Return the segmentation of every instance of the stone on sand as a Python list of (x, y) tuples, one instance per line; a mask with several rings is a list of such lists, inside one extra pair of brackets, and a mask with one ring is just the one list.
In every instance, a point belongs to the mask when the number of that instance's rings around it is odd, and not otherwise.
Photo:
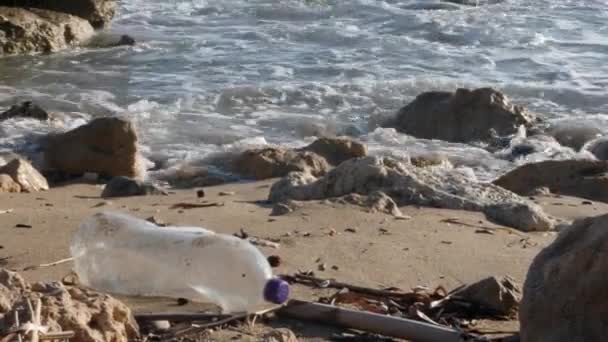
[(436, 91), (428, 92), (418, 95), (411, 103), (399, 110), (394, 120), (386, 125), (390, 127), (394, 127), (399, 131), (419, 138), (444, 140), (454, 142), (492, 141), (496, 135), (505, 136), (517, 133), (520, 125), (529, 126), (534, 122), (533, 117), (520, 106), (513, 105), (504, 94), (491, 88), (480, 88), (475, 90), (463, 89), (457, 89), (455, 93)]
[(152, 195), (167, 195), (167, 192), (159, 187), (151, 183), (126, 177), (120, 176), (118, 177), (113, 177), (106, 185), (101, 195), (102, 198), (119, 197), (139, 196)]
[(608, 326), (606, 319), (608, 312), (608, 276), (606, 272), (608, 261), (604, 254), (608, 247), (608, 215), (577, 220), (569, 227), (561, 231), (555, 241), (539, 253), (530, 266), (524, 286), (519, 315), (522, 342), (604, 341), (608, 335)]
[[(48, 190), (49, 186), (46, 178), (27, 161), (21, 158), (17, 158), (0, 168), (0, 174), (5, 174), (10, 176), (13, 180), (13, 181), (19, 185), (21, 191), (26, 192), (35, 192)], [(12, 185), (7, 180), (7, 187), (15, 189), (14, 185)]]
[(377, 191), (383, 192), (392, 198), (397, 205), (417, 205), (484, 212), (489, 218), (499, 223), (525, 231), (539, 231), (548, 230), (553, 227), (553, 221), (535, 204), (511, 192), (492, 184), (478, 182), (450, 169), (419, 168), (387, 157), (365, 157), (346, 161), (322, 177), (318, 178), (306, 172), (293, 172), (272, 185), (269, 195), (269, 200), (275, 203), (290, 199), (304, 201), (339, 197), (352, 194), (368, 195)]

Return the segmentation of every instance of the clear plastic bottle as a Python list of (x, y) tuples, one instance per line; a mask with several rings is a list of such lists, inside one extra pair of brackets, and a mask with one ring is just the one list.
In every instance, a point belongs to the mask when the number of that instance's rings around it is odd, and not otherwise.
[(100, 212), (86, 220), (75, 235), (70, 248), (75, 264), (75, 270), (83, 284), (100, 291), (119, 294), (184, 298), (199, 302), (212, 302), (220, 306), (225, 313), (246, 311), (251, 312), (266, 302), (280, 304), (286, 301), (289, 293), (289, 286), (284, 280), (273, 278), (270, 266), (262, 253), (246, 240), (196, 227), (159, 227), (149, 222), (125, 214), (113, 212)]

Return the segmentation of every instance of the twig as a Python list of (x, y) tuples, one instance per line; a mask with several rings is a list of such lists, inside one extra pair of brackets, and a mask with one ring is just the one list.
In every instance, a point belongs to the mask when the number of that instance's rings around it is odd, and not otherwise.
[(170, 209), (191, 209), (198, 208), (217, 207), (224, 206), (223, 202), (202, 203), (187, 203), (181, 202), (183, 203), (177, 203), (171, 206)]
[(514, 234), (523, 237), (527, 237), (527, 235), (515, 229), (507, 227), (490, 227), (482, 225), (473, 224), (461, 221), (457, 218), (452, 217), (452, 218), (443, 219), (439, 222), (451, 224), (455, 224), (467, 227), (483, 229), (495, 232), (495, 231), (502, 230), (507, 232), (510, 234)]
[(23, 271), (27, 271), (34, 270), (40, 268), (56, 266), (61, 264), (69, 262), (74, 260), (73, 256), (68, 258), (66, 258), (53, 262), (44, 264), (28, 266), (23, 269)]

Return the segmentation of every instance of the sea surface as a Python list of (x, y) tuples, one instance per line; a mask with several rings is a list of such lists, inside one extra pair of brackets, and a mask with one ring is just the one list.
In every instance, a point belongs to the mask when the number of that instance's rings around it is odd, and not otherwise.
[(547, 140), (538, 142), (534, 153), (517, 159), (508, 151), (489, 152), (480, 146), (417, 139), (386, 128), (378, 128), (378, 124), (423, 91), (492, 86), (506, 93), (513, 102), (523, 105), (554, 127), (595, 127), (608, 132), (608, 2), (601, 0), (526, 0), (480, 1), (479, 7), (436, 1), (402, 0), (123, 0), (109, 33), (132, 35), (138, 42), (137, 46), (96, 49), (82, 49), (45, 56), (0, 58), (0, 110), (23, 100), (33, 100), (50, 111), (62, 113), (60, 123), (50, 124), (27, 120), (13, 120), (0, 124), (0, 151), (37, 152), (31, 142), (33, 136), (77, 127), (93, 117), (115, 115), (131, 118), (139, 128), (143, 152), (157, 173), (180, 169), (187, 165), (204, 165), (226, 153), (266, 144), (301, 146), (323, 135), (348, 135), (368, 143), (371, 153), (403, 157), (425, 155), (447, 157), (454, 165), (472, 170), (479, 179), (489, 179), (518, 164), (534, 160), (587, 155)]

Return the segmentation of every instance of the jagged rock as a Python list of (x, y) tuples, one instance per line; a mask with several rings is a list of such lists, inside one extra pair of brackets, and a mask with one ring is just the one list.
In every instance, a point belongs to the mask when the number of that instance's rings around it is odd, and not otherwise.
[(292, 172), (272, 186), (269, 195), (269, 200), (275, 203), (289, 199), (298, 200), (317, 200), (344, 196), (352, 193), (367, 195), (377, 191), (383, 192), (392, 198), (398, 206), (412, 204), (452, 209), (481, 211), (498, 223), (526, 231), (551, 229), (554, 223), (538, 206), (515, 194), (492, 184), (477, 182), (457, 172), (430, 168), (419, 168), (409, 164), (401, 163), (391, 158), (373, 157), (365, 157), (346, 161), (319, 179), (305, 172)]
[[(13, 305), (27, 288), (28, 286), (24, 279), (17, 273), (6, 270), (7, 269), (0, 268), (0, 314), (5, 314), (11, 309)], [(2, 331), (2, 325), (0, 322), (0, 331)]]
[(403, 215), (398, 206), (391, 197), (380, 191), (376, 191), (366, 195), (361, 195), (354, 193), (338, 198), (336, 201), (342, 203), (347, 203), (363, 207), (369, 209), (369, 211), (373, 213), (378, 212), (389, 214), (398, 217), (402, 217)]
[(271, 331), (267, 333), (262, 337), (261, 342), (297, 342), (298, 340), (294, 332), (289, 329), (285, 328), (278, 328)]
[(367, 156), (367, 147), (362, 143), (346, 138), (320, 138), (304, 148), (300, 149), (300, 151), (308, 151), (313, 152), (320, 156), (324, 157), (328, 163), (335, 166), (349, 159)]
[(124, 176), (143, 180), (145, 172), (142, 158), (139, 153), (137, 144), (138, 138), (132, 123), (124, 119), (112, 117), (96, 118), (87, 124), (62, 134), (46, 136), (44, 155), (44, 172), (60, 172), (68, 174), (79, 175), (89, 172), (93, 172), (105, 177)]
[(151, 183), (120, 176), (121, 177), (114, 177), (108, 182), (103, 191), (101, 197), (105, 198), (114, 197), (143, 196), (148, 195), (167, 195), (168, 193), (162, 189)]
[(550, 160), (536, 163), (532, 163), (521, 166), (496, 179), (493, 183), (497, 185), (521, 195), (529, 195), (530, 191), (538, 188), (545, 187), (549, 189), (551, 193), (560, 194), (584, 198), (597, 201), (608, 202), (608, 161), (581, 160)]
[(482, 88), (474, 90), (458, 89), (455, 93), (434, 91), (421, 94), (412, 102), (399, 111), (394, 122), (387, 123), (387, 126), (393, 126), (399, 131), (419, 138), (444, 140), (454, 142), (490, 141), (499, 136), (515, 134), (521, 125), (528, 126), (532, 124), (533, 119), (522, 107), (512, 105), (505, 95), (491, 88)]
[(7, 174), (18, 184), (23, 192), (31, 192), (44, 191), (49, 189), (48, 183), (45, 177), (40, 174), (29, 162), (23, 159), (17, 158), (0, 168), (0, 174)]
[(547, 133), (555, 138), (561, 145), (573, 148), (574, 150), (578, 151), (588, 142), (595, 139), (601, 135), (601, 130), (597, 127), (590, 124), (585, 124), (569, 122), (565, 122), (556, 125), (548, 130)]
[(606, 321), (608, 290), (608, 278), (605, 271), (608, 266), (605, 252), (608, 248), (608, 215), (577, 220), (569, 227), (561, 231), (555, 241), (539, 253), (530, 266), (524, 286), (523, 295), (519, 313), (521, 342), (604, 341), (608, 333), (608, 325)]
[(0, 326), (12, 326), (15, 311), (21, 311), (26, 307), (28, 298), (34, 303), (39, 297), (42, 302), (41, 318), (42, 324), (54, 332), (72, 330), (75, 334), (73, 340), (81, 342), (108, 342), (131, 341), (136, 340), (139, 336), (139, 328), (130, 310), (126, 305), (110, 296), (89, 290), (65, 286), (60, 283), (38, 283), (32, 285), (30, 291), (21, 294), (13, 304), (12, 308), (0, 321)]
[(101, 28), (108, 25), (115, 14), (116, 8), (116, 0), (38, 0), (0, 0), (0, 6), (10, 6), (30, 8), (35, 8), (65, 13), (70, 14), (88, 20), (93, 27), (97, 28)]
[(521, 290), (511, 277), (506, 276), (498, 278), (493, 276), (481, 280), (475, 283), (468, 285), (459, 291), (454, 295), (465, 300), (480, 306), (482, 310), (487, 310), (491, 313), (512, 317), (516, 315), (518, 310), (521, 297)]
[(30, 101), (26, 101), (18, 105), (14, 105), (6, 111), (0, 114), (0, 121), (6, 120), (12, 118), (18, 117), (33, 118), (41, 120), (49, 120), (49, 114), (43, 109)]
[(281, 148), (265, 148), (246, 151), (236, 158), (232, 165), (232, 169), (235, 173), (258, 180), (284, 176), (290, 172), (295, 171), (304, 171), (318, 176), (326, 173), (330, 166), (324, 158), (314, 153), (306, 151), (299, 152)]
[(94, 33), (93, 27), (86, 20), (67, 14), (47, 10), (6, 7), (0, 6), (0, 55), (30, 54), (37, 53), (49, 53), (79, 45), (88, 40)]
[(17, 193), (21, 192), (21, 187), (18, 183), (14, 181), (12, 177), (6, 174), (0, 174), (0, 193), (6, 192), (13, 193)]

